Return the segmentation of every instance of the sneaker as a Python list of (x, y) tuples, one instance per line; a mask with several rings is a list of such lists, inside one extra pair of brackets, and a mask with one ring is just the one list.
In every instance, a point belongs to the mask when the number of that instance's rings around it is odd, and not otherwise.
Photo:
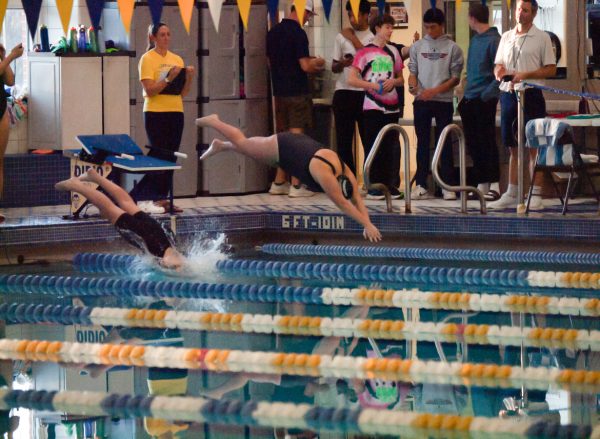
[(531, 198), (529, 206), (529, 210), (532, 211), (536, 211), (543, 210), (545, 207), (542, 200), (541, 196), (537, 195), (533, 195)]
[(161, 214), (165, 213), (165, 209), (162, 207), (155, 205), (153, 201), (143, 201), (137, 203), (138, 207), (144, 212), (148, 214)]
[(517, 197), (512, 196), (505, 192), (497, 201), (492, 202), (487, 205), (487, 208), (492, 209), (499, 209), (516, 208), (518, 203)]
[(389, 190), (390, 190), (390, 192), (392, 199), (404, 199), (404, 193), (395, 187), (391, 187)]
[(297, 186), (293, 185), (289, 187), (289, 192), (288, 196), (293, 198), (306, 197), (310, 197), (316, 194), (312, 191), (308, 190), (305, 185), (301, 185)]
[(280, 183), (272, 182), (272, 183), (269, 190), (269, 194), (274, 195), (288, 195), (290, 191), (290, 183), (286, 181), (287, 182)]
[(442, 190), (443, 194), (443, 199), (446, 200), (457, 200), (457, 196), (455, 192), (446, 190)]
[(417, 185), (411, 192), (411, 199), (418, 200), (428, 199), (432, 197), (431, 196), (428, 191), (428, 190), (423, 187), (419, 185)]
[(382, 191), (378, 190), (369, 190), (367, 194), (366, 198), (370, 200), (381, 200), (385, 198), (385, 197)]

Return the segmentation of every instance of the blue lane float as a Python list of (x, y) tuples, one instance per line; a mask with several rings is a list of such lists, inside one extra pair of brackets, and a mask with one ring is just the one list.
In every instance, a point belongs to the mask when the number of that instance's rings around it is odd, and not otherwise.
[(121, 254), (84, 253), (83, 253), (75, 255), (72, 263), (75, 269), (81, 272), (90, 273), (100, 273), (126, 275), (138, 273), (143, 271), (143, 262), (141, 258), (137, 256)]
[(583, 265), (600, 265), (600, 253), (557, 252), (543, 251), (521, 251), (499, 250), (427, 248), (365, 246), (293, 244), (277, 243), (268, 243), (260, 247), (261, 252), (268, 254), (286, 256), (313, 256), (336, 257), (381, 258), (390, 258), (416, 260), (459, 261), (522, 263), (574, 264)]
[[(161, 298), (217, 299), (237, 301), (302, 303), (309, 304), (322, 304), (322, 288), (316, 287), (300, 287), (271, 285), (195, 283), (176, 281), (156, 281), (133, 279), (91, 278), (76, 276), (56, 276), (22, 275), (0, 275), (0, 292), (16, 294), (29, 293), (68, 296), (147, 296)], [(25, 312), (25, 308), (16, 307), (10, 308), (10, 316)], [(43, 308), (46, 314), (53, 312), (49, 309)]]
[(269, 272), (277, 271), (280, 278), (292, 279), (297, 278), (309, 280), (314, 279), (329, 281), (391, 282), (400, 283), (418, 283), (460, 285), (465, 284), (510, 287), (529, 287), (528, 279), (529, 271), (510, 269), (490, 269), (450, 267), (449, 268), (387, 265), (369, 265), (353, 264), (286, 262), (251, 260), (223, 260), (217, 262), (217, 268), (222, 272), (230, 274), (241, 274), (246, 276), (269, 277)]

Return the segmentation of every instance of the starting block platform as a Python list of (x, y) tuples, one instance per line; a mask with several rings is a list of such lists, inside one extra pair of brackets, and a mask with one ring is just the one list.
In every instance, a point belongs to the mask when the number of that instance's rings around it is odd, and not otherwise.
[[(145, 173), (181, 170), (181, 165), (174, 161), (164, 160), (144, 155), (143, 151), (128, 134), (110, 134), (108, 135), (82, 135), (75, 137), (82, 148), (65, 150), (63, 154), (71, 158), (71, 177), (77, 177), (92, 167), (100, 174), (106, 177), (115, 169), (128, 173)], [(82, 195), (77, 193), (71, 193), (71, 217), (76, 219), (88, 203)], [(169, 198), (172, 215), (173, 199), (173, 182), (171, 178)], [(186, 154), (175, 152), (171, 152), (176, 160), (178, 157), (187, 158)], [(92, 185), (94, 183), (85, 183)]]

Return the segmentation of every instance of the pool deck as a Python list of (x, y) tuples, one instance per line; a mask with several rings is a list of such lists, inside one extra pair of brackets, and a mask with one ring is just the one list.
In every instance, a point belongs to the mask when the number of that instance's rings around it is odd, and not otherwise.
[[(460, 213), (460, 201), (445, 201), (440, 199), (412, 200), (412, 213), (404, 214), (404, 200), (393, 200), (393, 213), (387, 213), (384, 201), (366, 201), (374, 223), (384, 234), (421, 236), (468, 237), (475, 239), (481, 236), (500, 239), (536, 238), (594, 243), (600, 242), (600, 218), (595, 200), (588, 198), (578, 198), (570, 201), (568, 214), (563, 217), (558, 199), (544, 199), (546, 209), (526, 215), (517, 215), (514, 209), (498, 211), (490, 210), (487, 215), (480, 215), (478, 201), (468, 201), (468, 214)], [(176, 204), (185, 210), (171, 219), (168, 215), (157, 215), (156, 219), (175, 225), (177, 234), (185, 235), (201, 232), (276, 231), (325, 232), (340, 233), (359, 233), (363, 230), (356, 222), (340, 214), (336, 207), (322, 194), (307, 198), (293, 198), (263, 194), (239, 196), (203, 197), (176, 200)], [(0, 244), (11, 246), (46, 245), (110, 240), (118, 236), (113, 227), (97, 216), (78, 220), (62, 219), (68, 212), (68, 205), (3, 209), (6, 220), (0, 227)]]

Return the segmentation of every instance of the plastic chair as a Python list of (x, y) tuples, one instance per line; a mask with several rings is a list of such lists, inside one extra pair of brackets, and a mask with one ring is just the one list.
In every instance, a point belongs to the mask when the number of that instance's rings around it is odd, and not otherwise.
[(573, 182), (578, 174), (582, 174), (588, 182), (598, 203), (600, 203), (600, 198), (592, 182), (588, 169), (600, 167), (597, 156), (587, 155), (582, 154), (579, 146), (575, 143), (572, 128), (568, 123), (552, 118), (530, 120), (526, 126), (527, 147), (539, 149), (530, 185), (528, 198), (526, 206), (526, 213), (528, 213), (536, 174), (540, 171), (553, 173), (558, 172), (568, 173), (568, 182), (564, 195), (562, 195), (556, 181), (552, 178), (554, 189), (562, 204), (562, 215), (566, 214), (568, 207), (568, 201), (573, 191)]

